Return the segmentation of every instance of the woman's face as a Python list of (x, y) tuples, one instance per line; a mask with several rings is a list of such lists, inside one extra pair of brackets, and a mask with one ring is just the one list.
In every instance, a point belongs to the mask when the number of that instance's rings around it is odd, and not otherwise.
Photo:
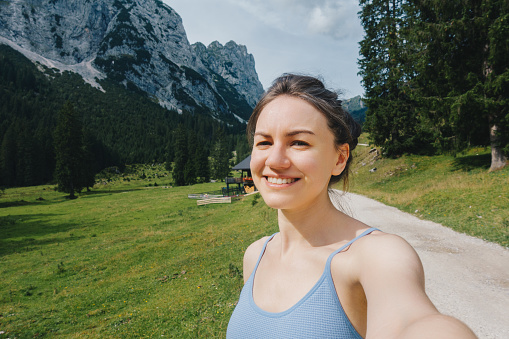
[(339, 175), (344, 168), (348, 157), (348, 145), (346, 144), (337, 149), (334, 142), (334, 137), (327, 125), (327, 121), (324, 115), (307, 102), (301, 99), (284, 95), (278, 97), (265, 106), (257, 120), (251, 159), (251, 167), (254, 183), (269, 206), (278, 209), (302, 209), (308, 207), (327, 196), (327, 189), (331, 175)]

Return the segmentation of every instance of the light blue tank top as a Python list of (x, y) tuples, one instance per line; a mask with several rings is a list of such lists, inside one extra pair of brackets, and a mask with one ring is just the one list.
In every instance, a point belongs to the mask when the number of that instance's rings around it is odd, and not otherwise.
[(226, 335), (227, 339), (246, 338), (319, 338), (362, 339), (349, 320), (343, 309), (336, 292), (331, 273), (331, 262), (333, 257), (358, 239), (378, 229), (370, 228), (334, 252), (328, 257), (323, 274), (311, 290), (298, 302), (286, 311), (275, 313), (264, 311), (255, 304), (252, 293), (255, 273), (268, 243), (275, 236), (273, 235), (266, 241), (253, 271), (243, 288), (237, 305), (229, 321)]

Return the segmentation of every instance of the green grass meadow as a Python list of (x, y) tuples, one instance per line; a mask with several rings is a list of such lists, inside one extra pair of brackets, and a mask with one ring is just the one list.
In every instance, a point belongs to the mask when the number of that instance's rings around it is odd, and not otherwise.
[(220, 188), (222, 183), (212, 183), (172, 188), (164, 183), (165, 179), (130, 180), (115, 178), (90, 192), (81, 194), (77, 200), (68, 200), (50, 186), (8, 189), (0, 199), (0, 275), (0, 338), (29, 338), (48, 337), (83, 338), (224, 337), (228, 321), (242, 287), (242, 253), (249, 243), (276, 230), (276, 215), (256, 194), (230, 204), (197, 206), (196, 200), (188, 199), (186, 194), (212, 191)]
[[(408, 155), (395, 159), (380, 158), (372, 147), (359, 146), (354, 152), (353, 177), (349, 190), (369, 197), (415, 215), (419, 218), (438, 222), (459, 232), (477, 237), (509, 247), (509, 167), (489, 173), (491, 157), (489, 148), (473, 148), (464, 153), (455, 155), (423, 156)], [(376, 168), (374, 172), (369, 171)]]
[[(170, 180), (162, 166), (137, 165), (132, 167), (124, 174), (104, 174), (91, 192), (84, 192), (75, 200), (69, 200), (51, 185), (8, 189), (0, 197), (0, 338), (153, 338), (157, 337), (186, 338), (224, 337), (228, 321), (242, 287), (242, 256), (247, 245), (263, 236), (277, 231), (276, 211), (268, 208), (257, 194), (226, 204), (197, 205), (196, 200), (188, 199), (187, 194), (214, 191), (222, 188), (223, 183), (209, 183), (183, 187), (170, 187)], [(509, 168), (489, 174), (489, 150), (475, 149), (457, 156), (406, 156), (396, 159), (378, 158), (371, 147), (359, 146), (355, 153), (350, 190), (376, 199), (425, 219), (436, 221), (462, 232), (509, 247)]]

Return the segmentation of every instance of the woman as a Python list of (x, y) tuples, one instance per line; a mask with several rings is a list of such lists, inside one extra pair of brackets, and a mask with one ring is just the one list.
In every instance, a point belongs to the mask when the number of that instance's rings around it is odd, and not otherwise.
[(425, 293), (423, 268), (417, 254), (409, 244), (397, 236), (384, 233), (346, 215), (334, 207), (329, 198), (329, 187), (340, 180), (347, 183), (351, 152), (355, 148), (360, 131), (359, 125), (342, 109), (336, 93), (328, 90), (315, 78), (290, 74), (278, 78), (258, 103), (248, 124), (248, 135), (253, 144), (251, 159), (251, 169), (254, 182), (267, 205), (278, 210), (279, 232), (269, 237), (262, 238), (249, 246), (244, 255), (244, 270), (245, 284), (228, 326), (227, 338), (435, 338), (475, 338), (474, 334), (462, 323), (453, 318), (440, 315)]

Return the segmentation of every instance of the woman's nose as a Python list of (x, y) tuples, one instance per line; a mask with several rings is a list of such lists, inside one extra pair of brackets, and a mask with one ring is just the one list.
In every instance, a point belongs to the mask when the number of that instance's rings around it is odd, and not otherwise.
[(290, 161), (287, 155), (285, 147), (282, 145), (274, 145), (271, 149), (269, 154), (266, 160), (266, 165), (272, 168), (278, 169), (285, 168), (289, 167), (290, 163)]

